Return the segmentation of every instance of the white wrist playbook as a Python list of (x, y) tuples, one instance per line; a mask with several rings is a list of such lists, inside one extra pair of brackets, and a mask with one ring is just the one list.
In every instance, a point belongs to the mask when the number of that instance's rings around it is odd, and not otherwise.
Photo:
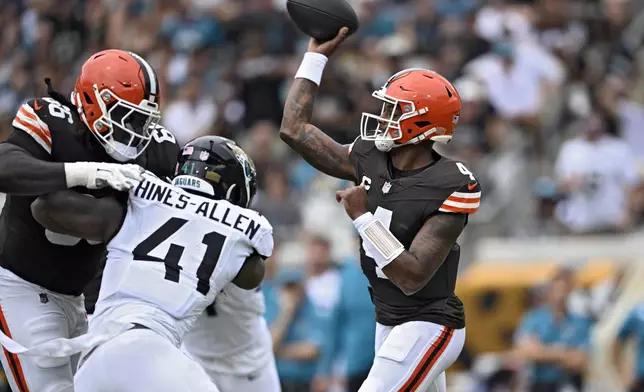
[(364, 247), (370, 252), (378, 267), (383, 268), (405, 251), (405, 247), (386, 227), (380, 219), (374, 217), (372, 213), (367, 212), (353, 221), (354, 225), (358, 231), (363, 241)]

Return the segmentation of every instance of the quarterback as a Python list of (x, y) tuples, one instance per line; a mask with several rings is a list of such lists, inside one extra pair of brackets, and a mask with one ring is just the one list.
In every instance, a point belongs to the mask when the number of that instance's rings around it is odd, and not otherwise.
[(350, 145), (340, 145), (311, 124), (315, 94), (328, 59), (346, 37), (347, 29), (343, 28), (334, 40), (323, 43), (311, 41), (287, 98), (280, 134), (282, 139), (312, 165), (328, 175), (353, 181), (357, 185), (337, 193), (337, 200), (343, 203), (361, 238), (361, 266), (370, 283), (370, 289), (376, 309), (376, 358), (360, 392), (421, 391), (444, 392), (446, 388), (445, 371), (457, 358), (464, 344), (465, 324), (463, 305), (454, 293), (460, 250), (456, 242), (469, 218), (479, 207), (481, 189), (474, 175), (463, 163), (443, 157), (433, 149), (433, 143), (446, 143), (451, 140), (462, 107), (459, 95), (450, 82), (437, 73), (422, 69), (407, 69), (394, 74), (373, 96), (383, 104), (380, 114), (363, 113), (359, 137)]
[(251, 160), (233, 141), (219, 137), (202, 137), (187, 144), (179, 159), (176, 174), (170, 184), (148, 173), (143, 174), (143, 180), (130, 190), (127, 211), (118, 203), (104, 199), (92, 199), (66, 190), (38, 198), (32, 208), (36, 219), (44, 226), (57, 232), (107, 242), (108, 256), (96, 309), (90, 325), (75, 382), (76, 392), (135, 392), (146, 391), (189, 392), (218, 391), (201, 366), (187, 357), (180, 349), (184, 336), (199, 316), (224, 288), (231, 283), (242, 289), (253, 290), (260, 284), (264, 274), (263, 260), (271, 255), (273, 245), (272, 228), (265, 218), (248, 208), (256, 191), (256, 174)]

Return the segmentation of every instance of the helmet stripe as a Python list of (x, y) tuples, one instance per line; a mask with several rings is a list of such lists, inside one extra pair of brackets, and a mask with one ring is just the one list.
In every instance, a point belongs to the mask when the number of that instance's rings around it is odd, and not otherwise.
[(151, 95), (147, 98), (150, 102), (155, 103), (159, 103), (156, 101), (159, 93), (159, 85), (157, 76), (154, 70), (147, 61), (138, 55), (132, 52), (128, 52), (137, 62), (143, 71), (144, 78), (145, 84), (145, 91)]

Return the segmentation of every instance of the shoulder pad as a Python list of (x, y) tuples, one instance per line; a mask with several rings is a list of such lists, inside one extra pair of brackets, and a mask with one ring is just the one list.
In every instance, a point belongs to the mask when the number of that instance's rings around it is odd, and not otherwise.
[(13, 127), (18, 130), (23, 131), (29, 135), (49, 154), (51, 154), (52, 142), (51, 131), (46, 121), (47, 117), (46, 112), (49, 103), (42, 99), (35, 98), (28, 101), (21, 106), (17, 112), (12, 123)]
[(481, 188), (480, 184), (473, 174), (463, 163), (451, 160), (445, 163), (449, 165), (454, 165), (455, 168), (453, 173), (445, 173), (449, 175), (445, 180), (445, 185), (451, 192), (439, 209), (440, 212), (473, 214), (477, 211), (480, 205), (481, 192)]

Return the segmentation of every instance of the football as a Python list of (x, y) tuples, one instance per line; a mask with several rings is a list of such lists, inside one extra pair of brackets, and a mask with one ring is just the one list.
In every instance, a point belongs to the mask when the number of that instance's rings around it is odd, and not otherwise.
[(349, 27), (349, 36), (359, 28), (359, 23), (358, 18), (354, 10), (346, 0), (287, 0), (287, 10), (291, 19), (299, 29), (307, 35), (321, 42), (327, 41), (333, 39), (342, 27)]

